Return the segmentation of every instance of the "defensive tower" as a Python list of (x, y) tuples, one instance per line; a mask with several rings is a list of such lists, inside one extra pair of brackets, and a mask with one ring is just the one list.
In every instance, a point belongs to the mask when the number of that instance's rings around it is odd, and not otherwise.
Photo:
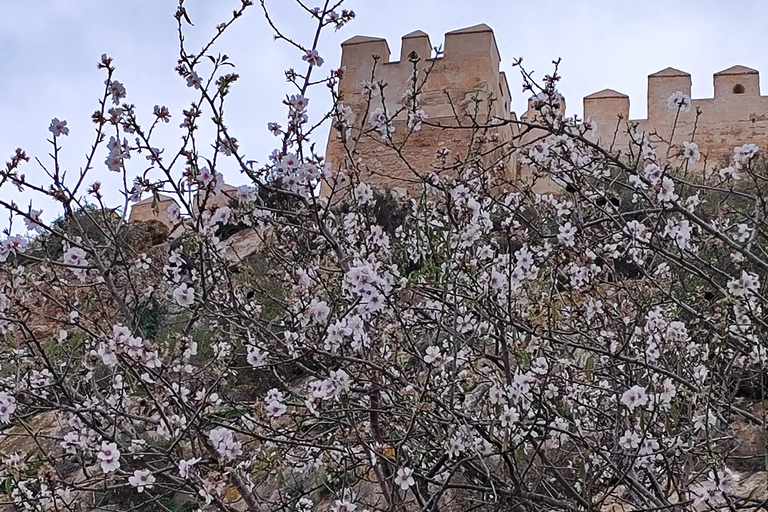
[[(428, 115), (428, 122), (411, 135), (400, 156), (397, 152), (383, 144), (376, 134), (362, 136), (352, 155), (346, 152), (339, 132), (331, 130), (327, 147), (327, 158), (334, 169), (347, 168), (348, 159), (354, 159), (364, 171), (363, 179), (383, 188), (412, 190), (421, 186), (419, 177), (437, 171), (436, 153), (442, 149), (450, 150), (454, 158), (466, 154), (472, 130), (456, 128), (471, 125), (470, 114), (475, 108), (474, 97), (480, 99), (477, 120), (480, 124), (490, 123), (494, 118), (510, 118), (511, 97), (505, 74), (499, 70), (500, 56), (492, 29), (484, 24), (449, 32), (445, 35), (444, 52), (436, 58), (428, 35), (421, 31), (412, 32), (402, 37), (399, 61), (390, 61), (390, 49), (386, 39), (357, 36), (342, 43), (341, 65), (344, 70), (339, 85), (343, 103), (351, 108), (355, 116), (355, 126), (370, 129), (369, 115), (376, 107), (385, 107), (390, 114), (402, 107), (402, 100), (411, 86), (409, 81), (417, 58), (420, 79), (430, 67), (430, 74), (420, 96), (420, 106)], [(369, 106), (362, 84), (372, 80), (384, 82), (383, 96), (374, 97)], [(407, 131), (407, 114), (403, 112), (395, 118), (394, 142), (401, 142)], [(494, 128), (492, 136), (501, 142), (512, 138), (512, 128), (508, 125)], [(507, 163), (507, 173), (515, 164)]]

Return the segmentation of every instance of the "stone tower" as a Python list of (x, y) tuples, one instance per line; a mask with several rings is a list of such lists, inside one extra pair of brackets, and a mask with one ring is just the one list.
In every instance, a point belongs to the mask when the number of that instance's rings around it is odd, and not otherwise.
[[(433, 57), (432, 45), (426, 32), (416, 31), (402, 37), (399, 61), (391, 61), (389, 45), (385, 39), (360, 36), (353, 37), (342, 44), (341, 68), (345, 70), (339, 84), (342, 102), (354, 111), (355, 127), (367, 130), (372, 127), (367, 117), (377, 107), (386, 107), (387, 112), (396, 112), (402, 105), (402, 98), (411, 86), (408, 82), (417, 59), (420, 79), (430, 67), (431, 71), (421, 92), (420, 105), (429, 118), (418, 132), (413, 132), (403, 147), (402, 157), (394, 150), (384, 145), (377, 133), (363, 135), (350, 156), (337, 130), (330, 130), (326, 156), (334, 170), (348, 168), (349, 158), (358, 162), (364, 180), (380, 188), (416, 190), (421, 188), (421, 177), (433, 172), (450, 173), (456, 170), (438, 168), (436, 154), (441, 149), (451, 150), (451, 161), (465, 157), (472, 134), (470, 129), (457, 129), (472, 123), (468, 113), (474, 109), (473, 96), (480, 99), (477, 121), (484, 126), (495, 118), (510, 119), (511, 98), (505, 74), (499, 70), (500, 56), (492, 29), (483, 24), (450, 32), (445, 35), (444, 52), (437, 58)], [(361, 84), (373, 80), (386, 83), (382, 97), (374, 97), (369, 105)], [(513, 129), (509, 124), (492, 128), (488, 135), (497, 144), (511, 139)], [(407, 132), (407, 114), (403, 112), (395, 118), (394, 142), (401, 143)], [(507, 173), (514, 169), (514, 163), (507, 161)]]

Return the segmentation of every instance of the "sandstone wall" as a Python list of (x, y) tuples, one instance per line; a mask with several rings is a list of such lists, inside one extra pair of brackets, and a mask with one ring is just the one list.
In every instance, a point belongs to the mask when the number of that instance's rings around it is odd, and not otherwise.
[[(732, 154), (734, 147), (747, 143), (753, 143), (764, 149), (768, 149), (768, 96), (760, 96), (758, 71), (743, 66), (733, 66), (714, 75), (714, 98), (692, 99), (692, 107), (689, 112), (680, 112), (672, 141), (670, 156), (675, 155), (683, 141), (695, 140), (699, 146), (703, 159), (691, 169), (701, 171), (705, 165), (709, 168), (716, 168)], [(692, 80), (689, 74), (672, 68), (668, 68), (648, 76), (648, 105), (647, 118), (629, 121), (636, 125), (637, 132), (644, 132), (657, 142), (658, 156), (663, 157), (666, 152), (677, 112), (668, 108), (667, 101), (670, 95), (678, 90), (690, 96)], [(615, 149), (626, 149), (628, 142), (627, 131), (629, 115), (630, 97), (607, 88), (584, 98), (584, 117), (592, 119), (597, 126), (593, 138), (608, 146), (615, 138)], [(696, 110), (702, 113), (696, 121)]]
[[(155, 220), (160, 221), (170, 229), (173, 229), (174, 225), (169, 218), (168, 207), (174, 204), (179, 204), (173, 198), (159, 193), (159, 201), (155, 204), (152, 196), (144, 199), (132, 205), (129, 216), (129, 222)], [(199, 192), (194, 195), (192, 205), (196, 212), (199, 213), (201, 203), (205, 201), (205, 206), (207, 210), (213, 210), (229, 204), (232, 200), (236, 198), (237, 187), (224, 183), (221, 188), (221, 192), (218, 194), (211, 193), (201, 196)]]
[(159, 201), (155, 204), (156, 208), (153, 208), (154, 197), (149, 197), (134, 204), (131, 209), (128, 222), (156, 220), (161, 222), (170, 229), (173, 229), (173, 224), (170, 220), (168, 213), (168, 207), (177, 203), (173, 198), (160, 194)]
[[(339, 85), (343, 103), (350, 106), (355, 114), (355, 127), (370, 130), (369, 112), (384, 105), (389, 113), (401, 108), (403, 95), (411, 87), (407, 82), (413, 71), (413, 63), (408, 59), (412, 52), (418, 54), (420, 75), (434, 65), (421, 95), (421, 106), (429, 117), (428, 123), (437, 124), (447, 129), (424, 125), (420, 131), (411, 134), (401, 154), (383, 144), (378, 133), (363, 136), (351, 155), (347, 152), (337, 131), (332, 129), (329, 138), (326, 157), (334, 169), (349, 169), (349, 157), (365, 168), (363, 179), (383, 188), (399, 188), (411, 191), (419, 188), (420, 177), (437, 170), (436, 152), (445, 147), (452, 152), (451, 160), (465, 157), (472, 130), (456, 128), (470, 124), (468, 110), (473, 108), (472, 98), (477, 92), (482, 100), (478, 121), (483, 124), (496, 117), (509, 120), (511, 99), (506, 77), (499, 70), (500, 58), (493, 31), (485, 24), (446, 33), (443, 56), (432, 59), (432, 45), (427, 34), (417, 31), (403, 37), (399, 61), (390, 61), (390, 51), (386, 39), (358, 36), (343, 42), (341, 67), (346, 68)], [(369, 106), (362, 92), (362, 81), (372, 79), (385, 81), (384, 96), (374, 98)], [(396, 118), (394, 141), (401, 144), (407, 132), (406, 115), (404, 111)], [(492, 135), (500, 142), (512, 139), (512, 127), (501, 126), (492, 130)], [(495, 98), (488, 115), (488, 93)], [(374, 55), (380, 56), (374, 73)], [(508, 162), (508, 171), (514, 168), (514, 162)]]

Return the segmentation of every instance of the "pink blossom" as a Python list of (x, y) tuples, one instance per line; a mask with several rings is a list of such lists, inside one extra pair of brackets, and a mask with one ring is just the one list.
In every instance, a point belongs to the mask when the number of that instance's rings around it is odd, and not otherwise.
[(112, 101), (115, 105), (119, 105), (121, 99), (126, 97), (126, 92), (125, 88), (121, 82), (114, 80), (108, 80), (106, 83), (108, 87), (108, 94), (112, 97)]
[(692, 104), (690, 96), (686, 94), (681, 91), (676, 91), (669, 96), (667, 103), (669, 109), (674, 110), (678, 110), (682, 112), (689, 112)]
[(16, 411), (16, 401), (14, 396), (4, 391), (0, 391), (0, 422), (5, 423), (9, 423), (11, 415)]
[(24, 222), (28, 231), (40, 231), (43, 229), (40, 223), (40, 217), (43, 212), (40, 210), (35, 210), (30, 208), (29, 213), (24, 218)]
[(644, 387), (638, 385), (637, 384), (622, 394), (621, 402), (631, 411), (637, 407), (646, 405), (648, 402), (648, 396)]
[(200, 462), (201, 458), (193, 458), (189, 459), (183, 459), (178, 462), (179, 475), (185, 479), (189, 477), (191, 469), (199, 462)]
[(729, 281), (727, 284), (728, 291), (735, 297), (743, 297), (751, 295), (759, 289), (759, 279), (757, 275), (743, 271), (740, 278)]
[(220, 427), (211, 431), (209, 434), (209, 439), (217, 453), (226, 460), (233, 460), (242, 454), (241, 443), (235, 440), (233, 431), (224, 427)]
[(687, 160), (689, 164), (694, 164), (699, 161), (701, 156), (698, 145), (694, 142), (685, 141), (682, 143), (683, 147), (683, 157)]
[(145, 488), (147, 489), (151, 489), (156, 480), (149, 469), (142, 470), (135, 470), (133, 474), (128, 480), (129, 484), (137, 488), (137, 490), (139, 493), (143, 492)]
[(100, 449), (96, 457), (101, 461), (101, 468), (104, 473), (115, 472), (120, 466), (119, 458), (121, 454), (117, 447), (117, 443), (110, 443), (103, 441)]
[(747, 165), (757, 153), (759, 150), (758, 146), (754, 144), (746, 144), (734, 148), (733, 159), (735, 167), (741, 168)]
[(179, 306), (190, 306), (194, 302), (195, 298), (195, 292), (194, 288), (188, 286), (187, 283), (181, 283), (178, 287), (174, 289), (173, 296)]
[(63, 120), (59, 120), (58, 118), (53, 118), (50, 125), (49, 130), (52, 134), (56, 137), (63, 135), (69, 135), (69, 128), (67, 128), (67, 121)]
[(424, 357), (424, 361), (428, 364), (438, 364), (442, 359), (440, 348), (436, 346), (430, 346), (426, 348), (426, 353)]
[(277, 418), (283, 415), (287, 410), (286, 405), (281, 402), (276, 401), (272, 401), (266, 404), (266, 413), (268, 417)]
[(296, 113), (300, 113), (307, 109), (309, 101), (310, 100), (302, 95), (293, 95), (289, 98), (288, 102), (292, 110), (296, 112)]
[(319, 54), (316, 50), (311, 50), (306, 52), (302, 59), (303, 60), (312, 66), (320, 67), (324, 64), (324, 60)]
[(275, 136), (279, 136), (281, 132), (281, 126), (277, 123), (272, 122), (268, 123), (268, 130)]
[(520, 417), (518, 412), (515, 408), (511, 407), (505, 407), (505, 410), (501, 416), (500, 421), (502, 427), (506, 428), (510, 428), (514, 426), (518, 422)]
[(186, 76), (187, 86), (197, 89), (201, 89), (202, 81), (198, 74), (194, 71), (192, 71)]
[(154, 108), (154, 115), (160, 120), (165, 123), (169, 123), (171, 116), (169, 109), (165, 106), (161, 106), (155, 105)]
[(181, 209), (179, 205), (175, 202), (168, 206), (167, 211), (169, 221), (174, 225), (179, 223), (181, 219)]
[(619, 444), (623, 449), (628, 450), (633, 450), (639, 448), (641, 438), (639, 434), (634, 431), (626, 430), (620, 439)]
[(576, 227), (572, 226), (570, 222), (566, 222), (565, 224), (559, 227), (559, 233), (557, 237), (559, 241), (563, 244), (568, 247), (574, 247), (575, 243), (575, 235), (577, 231)]
[(409, 489), (409, 487), (414, 485), (415, 481), (413, 477), (413, 469), (406, 467), (398, 468), (396, 476), (394, 481), (396, 485), (400, 486), (401, 489), (405, 491)]

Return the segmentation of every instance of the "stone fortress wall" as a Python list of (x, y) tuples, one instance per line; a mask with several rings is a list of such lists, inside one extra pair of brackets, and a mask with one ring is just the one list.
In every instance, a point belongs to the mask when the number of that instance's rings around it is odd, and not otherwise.
[[(449, 95), (461, 122), (467, 123), (466, 110), (472, 106), (471, 98), (478, 92), (485, 100), (490, 92), (497, 100), (491, 106), (491, 114), (487, 116), (488, 102), (483, 100), (478, 121), (485, 124), (492, 117), (509, 118), (511, 98), (505, 74), (500, 71), (500, 56), (493, 31), (485, 24), (446, 33), (442, 57), (432, 59), (433, 47), (427, 34), (418, 30), (403, 37), (399, 60), (391, 62), (389, 45), (385, 39), (361, 36), (356, 36), (342, 43), (341, 67), (346, 68), (340, 80), (339, 89), (343, 96), (342, 102), (353, 109), (358, 127), (365, 116), (365, 126), (369, 127), (366, 110), (367, 101), (362, 92), (362, 81), (374, 79), (386, 82), (383, 97), (387, 111), (394, 113), (400, 108), (402, 99), (409, 87), (407, 81), (414, 69), (409, 57), (414, 52), (418, 55), (420, 76), (432, 66), (426, 85), (422, 90), (420, 104), (429, 117), (428, 121), (450, 127), (459, 124), (448, 99)], [(364, 180), (383, 188), (410, 190), (421, 186), (416, 174), (426, 175), (435, 170), (436, 154), (440, 148), (446, 148), (459, 155), (465, 152), (470, 139), (469, 130), (449, 130), (424, 125), (421, 130), (412, 134), (403, 150), (404, 159), (416, 167), (410, 170), (399, 155), (374, 137), (362, 137), (352, 158), (360, 159), (369, 172)], [(174, 200), (162, 195), (158, 210), (154, 210), (152, 197), (134, 204), (130, 213), (130, 221), (158, 220), (170, 226), (166, 209)], [(336, 130), (331, 129), (325, 155), (335, 168), (341, 168), (349, 157)], [(406, 116), (403, 111), (395, 120), (394, 140), (401, 141), (406, 131)], [(511, 125), (498, 128), (499, 141), (509, 141), (513, 136)], [(382, 106), (382, 96), (373, 98), (369, 111)], [(379, 56), (374, 76), (374, 55)]]
[(172, 204), (177, 204), (177, 201), (171, 197), (163, 194), (159, 194), (156, 204), (152, 196), (133, 204), (130, 211), (129, 222), (157, 220), (161, 222), (171, 230), (173, 226), (168, 213), (168, 209)]
[(648, 76), (648, 98), (647, 119), (629, 120), (630, 97), (609, 88), (584, 97), (584, 119), (590, 118), (596, 125), (592, 137), (605, 146), (613, 144), (615, 150), (626, 150), (629, 141), (627, 133), (628, 122), (634, 125), (637, 133), (645, 132), (651, 139), (663, 144), (657, 144), (657, 155), (662, 158), (669, 142), (673, 145), (671, 157), (684, 141), (694, 141), (698, 144), (702, 157), (700, 162), (690, 168), (696, 170), (717, 167), (733, 153), (733, 147), (752, 142), (762, 148), (768, 148), (768, 96), (760, 96), (758, 71), (737, 65), (714, 74), (714, 98), (692, 99), (692, 107), (688, 112), (680, 111), (676, 126), (675, 119), (678, 112), (668, 107), (668, 98), (678, 90), (690, 96), (692, 80), (690, 74), (673, 68), (667, 68)]
[[(683, 141), (695, 140), (703, 157), (698, 164), (688, 166), (693, 173), (707, 167), (717, 167), (731, 155), (735, 146), (751, 143), (768, 149), (768, 96), (760, 96), (758, 71), (742, 66), (734, 66), (714, 74), (714, 98), (692, 99), (692, 109), (680, 113), (675, 126), (676, 111), (668, 107), (668, 97), (677, 90), (691, 96), (691, 75), (670, 67), (648, 76), (648, 111), (646, 119), (631, 120), (629, 116), (630, 97), (608, 88), (583, 98), (584, 119), (590, 118), (595, 126), (591, 136), (595, 141), (626, 154), (629, 143), (628, 128), (639, 134), (644, 132), (657, 147), (657, 154), (663, 161), (671, 143), (670, 156), (675, 156)], [(463, 107), (476, 91), (491, 92), (500, 100), (495, 104), (491, 115), (514, 120), (517, 114), (510, 111), (511, 98), (505, 74), (499, 71), (500, 56), (492, 29), (485, 24), (446, 33), (444, 57), (437, 60), (424, 95), (424, 103), (431, 122), (454, 127), (457, 123), (447, 101), (446, 90), (454, 100), (464, 99)], [(342, 66), (346, 69), (340, 87), (345, 102), (353, 108), (359, 125), (365, 112), (365, 103), (360, 82), (371, 79), (374, 53), (382, 57), (375, 76), (388, 83), (386, 101), (388, 109), (396, 108), (412, 68), (407, 56), (414, 50), (421, 56), (430, 55), (430, 43), (427, 35), (420, 31), (403, 36), (399, 62), (389, 62), (389, 47), (385, 39), (357, 36), (342, 44)], [(406, 159), (414, 163), (417, 171), (425, 171), (435, 162), (434, 152), (444, 146), (460, 156), (466, 150), (467, 136), (465, 130), (445, 130), (427, 126), (409, 141), (403, 152)], [(366, 179), (382, 187), (394, 187), (413, 175), (394, 152), (370, 140), (358, 145), (356, 156), (371, 170)], [(345, 157), (338, 135), (331, 132), (326, 156), (334, 166), (339, 166)], [(525, 179), (529, 171), (510, 158), (507, 174)], [(519, 132), (517, 128), (509, 125), (499, 130), (502, 140), (508, 140)], [(520, 116), (521, 120), (534, 121), (537, 113), (529, 103), (527, 111)], [(520, 143), (540, 138), (543, 133), (529, 132)], [(540, 190), (558, 188), (553, 184), (541, 183)], [(431, 63), (431, 59), (419, 64), (425, 66)], [(560, 109), (566, 111), (564, 99)]]
[[(386, 83), (383, 100), (388, 112), (397, 111), (409, 86), (408, 80), (413, 70), (412, 51), (420, 58), (418, 66), (422, 73), (431, 66), (431, 73), (421, 95), (421, 106), (429, 117), (428, 121), (442, 127), (424, 125), (421, 130), (412, 134), (402, 150), (402, 157), (374, 137), (362, 137), (353, 154), (348, 154), (336, 129), (330, 132), (325, 156), (335, 169), (344, 168), (352, 157), (367, 170), (364, 179), (380, 188), (411, 190), (420, 187), (418, 175), (424, 176), (437, 170), (436, 152), (443, 147), (460, 157), (466, 153), (471, 130), (450, 128), (470, 122), (466, 112), (473, 107), (472, 99), (477, 93), (484, 99), (478, 121), (484, 124), (494, 117), (515, 120), (517, 115), (510, 110), (511, 96), (506, 76), (500, 69), (501, 58), (492, 28), (483, 24), (445, 33), (444, 52), (438, 59), (433, 58), (432, 44), (427, 33), (416, 31), (402, 37), (399, 60), (390, 61), (391, 52), (386, 39), (356, 35), (342, 44), (341, 66), (344, 70), (339, 85), (343, 103), (351, 107), (355, 115), (355, 126), (370, 127), (367, 117), (374, 108), (382, 106), (382, 97), (375, 97), (369, 106), (362, 90), (362, 82), (376, 79)], [(716, 166), (731, 154), (734, 147), (746, 143), (754, 143), (768, 149), (768, 96), (760, 96), (758, 71), (742, 66), (734, 66), (714, 74), (714, 98), (693, 99), (690, 111), (680, 113), (672, 142), (675, 148), (691, 139), (695, 125), (695, 140), (700, 148), (702, 160), (690, 169)], [(672, 92), (681, 91), (690, 96), (692, 79), (689, 74), (670, 67), (648, 76), (648, 110), (646, 119), (629, 120), (630, 97), (608, 88), (583, 98), (584, 118), (590, 118), (596, 126), (590, 137), (606, 146), (613, 145), (614, 150), (627, 152), (629, 123), (633, 124), (637, 133), (644, 132), (661, 143), (658, 157), (663, 157), (677, 112), (668, 108), (667, 101)], [(169, 225), (166, 210), (173, 200), (163, 195), (158, 211), (153, 211), (151, 198), (135, 204), (130, 213), (130, 221), (155, 219)], [(499, 142), (510, 141), (519, 131), (512, 125), (503, 125), (496, 130)], [(394, 142), (401, 142), (406, 131), (406, 116), (403, 112), (395, 121)], [(525, 179), (527, 170), (519, 167), (512, 155), (505, 171), (506, 175)], [(529, 104), (528, 111), (521, 115), (521, 120), (534, 120), (536, 113)], [(490, 92), (495, 99), (488, 114), (487, 98)], [(542, 134), (528, 133), (526, 139), (536, 138)], [(374, 76), (374, 55), (378, 56)], [(697, 110), (702, 114), (696, 119)]]

